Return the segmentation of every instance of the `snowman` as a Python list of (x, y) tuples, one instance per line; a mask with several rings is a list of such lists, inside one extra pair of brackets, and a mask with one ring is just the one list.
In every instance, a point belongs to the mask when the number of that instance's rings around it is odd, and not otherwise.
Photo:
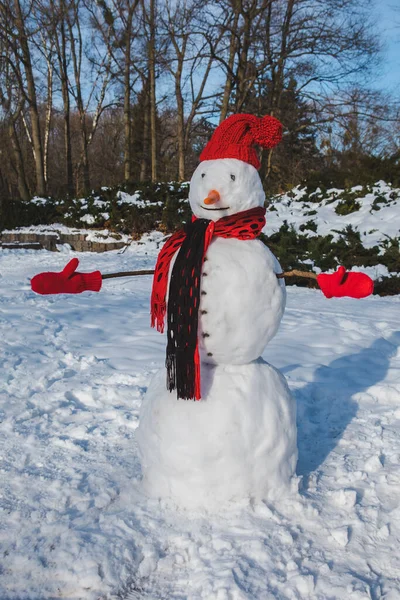
[[(278, 260), (258, 238), (265, 224), (264, 192), (258, 173), (259, 161), (255, 147), (273, 148), (281, 139), (282, 126), (278, 120), (269, 116), (261, 118), (246, 114), (231, 115), (219, 125), (200, 156), (200, 162), (191, 179), (189, 199), (194, 218), (183, 230), (172, 235), (160, 252), (155, 269), (151, 301), (151, 322), (160, 332), (167, 331), (166, 365), (153, 378), (142, 403), (137, 438), (145, 490), (150, 496), (167, 499), (186, 507), (220, 507), (228, 502), (246, 500), (276, 500), (296, 488), (295, 470), (297, 461), (296, 416), (295, 402), (281, 373), (261, 358), (263, 350), (276, 333), (284, 313), (286, 296), (284, 280)], [(138, 272), (109, 274), (76, 272), (79, 260), (74, 257), (60, 273), (47, 272), (36, 275), (31, 281), (32, 290), (40, 294), (79, 293), (86, 291), (100, 291), (103, 279), (118, 276), (138, 275)], [(343, 266), (334, 274), (307, 275), (316, 278), (326, 298), (346, 296), (364, 298), (373, 292), (373, 281), (363, 273), (347, 272)]]
[(255, 148), (255, 144), (268, 148), (274, 147), (281, 139), (281, 124), (274, 118), (240, 114), (229, 117), (215, 131), (200, 157), (200, 163), (191, 178), (189, 200), (194, 217), (185, 230), (172, 236), (160, 253), (155, 271), (152, 298), (152, 324), (162, 331), (167, 324), (167, 345), (166, 368), (159, 371), (151, 382), (142, 404), (137, 437), (143, 473), (143, 485), (148, 494), (173, 500), (186, 506), (206, 506), (249, 498), (274, 500), (291, 489), (297, 458), (295, 402), (281, 373), (261, 358), (264, 348), (276, 333), (284, 312), (286, 296), (284, 280), (276, 277), (282, 272), (279, 262), (269, 249), (257, 238), (265, 224), (265, 196), (257, 170), (260, 165)]

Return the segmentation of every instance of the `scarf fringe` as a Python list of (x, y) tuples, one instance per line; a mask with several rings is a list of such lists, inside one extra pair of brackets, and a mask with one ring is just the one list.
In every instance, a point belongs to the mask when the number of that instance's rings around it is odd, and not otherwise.
[(167, 373), (167, 388), (170, 392), (177, 391), (177, 398), (185, 400), (201, 400), (200, 385), (200, 363), (197, 345), (194, 353), (189, 349), (179, 350), (175, 349), (171, 352), (167, 350), (165, 365)]
[(166, 302), (157, 298), (152, 297), (151, 302), (151, 327), (156, 328), (158, 332), (163, 333), (164, 331), (164, 327), (166, 311)]

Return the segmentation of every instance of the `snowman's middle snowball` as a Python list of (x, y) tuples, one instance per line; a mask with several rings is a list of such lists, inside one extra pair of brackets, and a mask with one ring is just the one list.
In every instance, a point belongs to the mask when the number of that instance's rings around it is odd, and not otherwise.
[(199, 318), (199, 348), (202, 361), (214, 364), (246, 364), (258, 358), (267, 344), (276, 334), (285, 309), (286, 294), (284, 281), (275, 276), (282, 271), (278, 261), (266, 246), (258, 240), (243, 240), (215, 238), (210, 244), (202, 270)]

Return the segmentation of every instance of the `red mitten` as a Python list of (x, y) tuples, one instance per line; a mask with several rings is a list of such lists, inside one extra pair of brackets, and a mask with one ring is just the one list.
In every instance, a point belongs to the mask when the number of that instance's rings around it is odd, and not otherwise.
[(101, 288), (102, 284), (102, 276), (99, 270), (91, 273), (81, 273), (75, 272), (79, 262), (78, 258), (73, 258), (65, 267), (62, 272), (47, 272), (41, 273), (33, 277), (31, 281), (31, 287), (34, 292), (45, 295), (47, 294), (71, 293), (76, 294), (85, 291), (94, 291), (98, 292)]
[(373, 293), (374, 285), (373, 281), (367, 274), (356, 272), (346, 272), (345, 266), (340, 266), (336, 272), (331, 274), (321, 274), (317, 276), (317, 281), (322, 291), (327, 298), (348, 296), (349, 297), (361, 299), (368, 296)]

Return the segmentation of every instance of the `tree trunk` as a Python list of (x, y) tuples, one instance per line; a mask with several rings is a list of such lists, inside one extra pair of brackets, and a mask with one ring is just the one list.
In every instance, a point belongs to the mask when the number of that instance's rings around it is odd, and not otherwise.
[(237, 85), (235, 103), (235, 112), (237, 113), (241, 111), (248, 93), (248, 57), (251, 41), (251, 25), (254, 15), (253, 11), (250, 10), (243, 14), (244, 21), (242, 43), (241, 51), (239, 57), (237, 73)]
[(144, 111), (143, 134), (143, 149), (142, 156), (140, 164), (140, 181), (145, 181), (147, 174), (148, 155), (149, 147), (149, 123), (150, 119), (149, 110), (149, 86), (147, 81), (146, 84), (145, 102)]
[(74, 14), (76, 31), (75, 33), (73, 23), (67, 13), (67, 20), (71, 50), (71, 54), (74, 72), (75, 86), (75, 98), (79, 115), (80, 127), (80, 134), (81, 156), (78, 167), (81, 172), (81, 179), (78, 172), (77, 189), (77, 193), (85, 194), (90, 192), (90, 173), (88, 151), (88, 137), (86, 113), (83, 100), (81, 74), (82, 51), (83, 43), (79, 19), (78, 7), (75, 3), (74, 8)]
[(237, 32), (239, 16), (238, 3), (237, 0), (234, 4), (234, 17), (230, 39), (229, 51), (228, 66), (229, 71), (228, 71), (225, 84), (220, 114), (220, 124), (225, 119), (228, 113), (233, 84), (233, 72), (237, 43)]
[(81, 140), (82, 152), (82, 168), (83, 186), (82, 190), (84, 194), (90, 193), (91, 189), (90, 176), (90, 170), (88, 152), (87, 136), (86, 125), (86, 119), (84, 116), (84, 122), (82, 126)]
[(15, 119), (11, 118), (9, 125), (9, 133), (13, 149), (15, 163), (15, 167), (17, 175), (17, 181), (18, 191), (21, 199), (26, 201), (30, 200), (30, 193), (27, 184), (25, 174), (24, 165), (21, 148), (15, 127)]
[(124, 74), (124, 178), (125, 182), (130, 182), (132, 175), (131, 171), (132, 167), (132, 137), (131, 114), (131, 34), (133, 14), (132, 8), (130, 8), (128, 15), (126, 30), (126, 40)]
[(36, 184), (36, 193), (40, 196), (46, 195), (46, 186), (44, 172), (44, 166), (42, 142), (41, 136), (39, 115), (38, 111), (35, 84), (29, 47), (19, 0), (14, 0), (15, 16), (15, 22), (18, 33), (18, 37), (23, 60), (24, 67), (27, 85), (27, 96), (29, 103), (29, 108), (31, 120), (32, 132), (32, 139), (35, 162)]
[(64, 10), (61, 16), (60, 31), (61, 29), (61, 45), (57, 45), (58, 57), (59, 64), (63, 104), (64, 138), (65, 162), (66, 189), (68, 196), (72, 197), (74, 193), (73, 180), (72, 150), (71, 139), (70, 112), (70, 99), (66, 45), (65, 22)]
[(62, 86), (63, 106), (64, 135), (65, 163), (66, 187), (68, 196), (73, 196), (74, 191), (73, 182), (73, 174), (72, 155), (71, 138), (70, 115), (70, 102), (68, 88), (68, 84)]
[(131, 179), (131, 146), (132, 148), (131, 139), (131, 120), (130, 97), (130, 65), (128, 60), (125, 65), (124, 90), (124, 178), (125, 182), (129, 182)]
[[(279, 58), (277, 62), (277, 68), (274, 67), (271, 72), (272, 76), (272, 83), (271, 106), (270, 115), (279, 117), (282, 96), (285, 84), (284, 79), (285, 67), (287, 59), (287, 48), (289, 40), (290, 28), (294, 8), (295, 0), (288, 0), (284, 20), (282, 26), (282, 35)], [(268, 150), (266, 174), (263, 179), (264, 183), (270, 175), (272, 167), (272, 159), (274, 151), (273, 148)]]
[(182, 50), (178, 55), (178, 64), (175, 76), (175, 94), (177, 105), (177, 130), (178, 152), (178, 177), (179, 181), (185, 181), (185, 133), (184, 110), (184, 102), (181, 85), (181, 81), (183, 66), (183, 61), (185, 53), (186, 39), (185, 39)]
[(156, 123), (156, 92), (155, 69), (155, 22), (155, 0), (150, 0), (150, 8), (149, 31), (150, 35), (149, 46), (149, 67), (150, 89), (150, 127), (151, 149), (151, 179), (154, 183), (157, 179), (157, 146)]
[(48, 71), (47, 75), (48, 93), (46, 110), (45, 127), (44, 150), (44, 174), (46, 185), (47, 187), (48, 181), (48, 162), (49, 146), (50, 132), (52, 112), (53, 92), (53, 66), (50, 60), (48, 60)]
[(184, 140), (185, 136), (184, 117), (184, 110), (182, 94), (179, 88), (179, 94), (177, 94), (177, 112), (178, 110), (177, 119), (178, 119), (177, 126), (178, 152), (178, 177), (179, 181), (185, 181), (185, 145)]

